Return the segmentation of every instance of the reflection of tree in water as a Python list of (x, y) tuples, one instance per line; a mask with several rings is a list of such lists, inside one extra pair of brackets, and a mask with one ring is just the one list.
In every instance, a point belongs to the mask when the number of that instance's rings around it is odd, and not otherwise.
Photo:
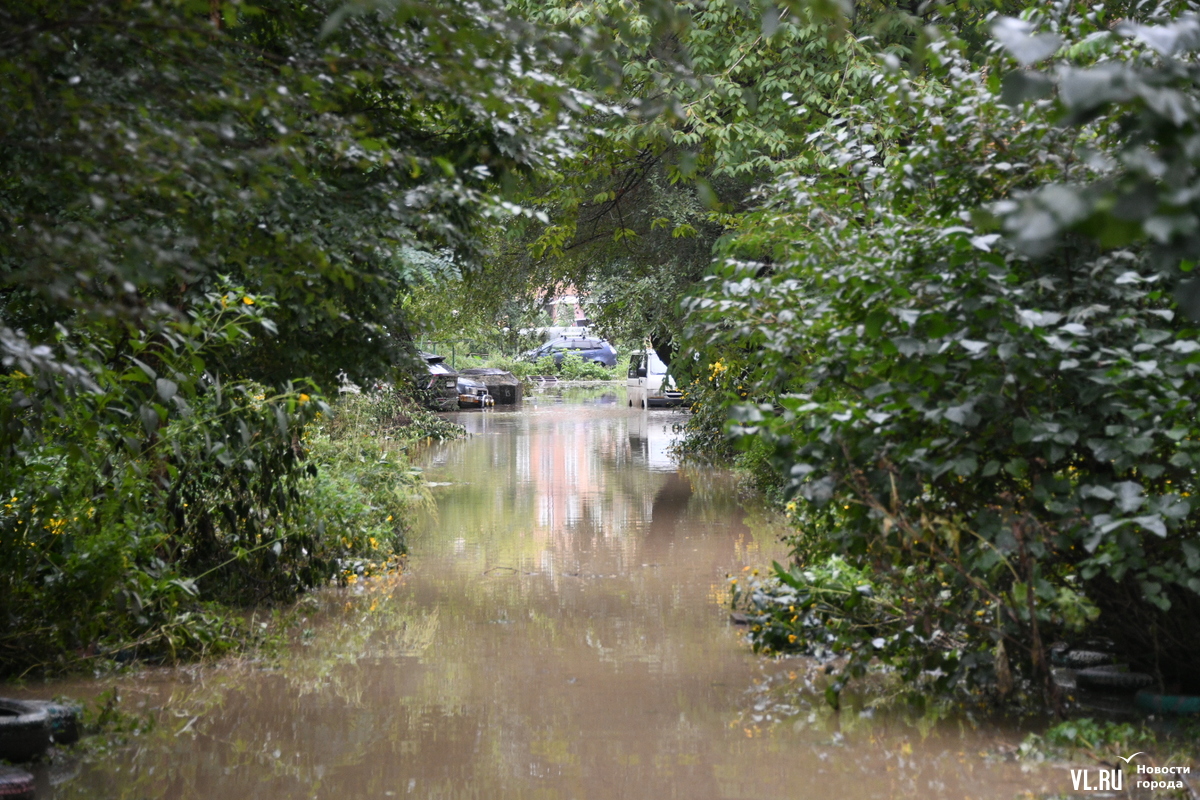
[(680, 522), (687, 518), (692, 492), (690, 481), (682, 474), (677, 472), (668, 474), (654, 496), (649, 523), (643, 545), (645, 555), (656, 558), (665, 554), (675, 540), (676, 530)]

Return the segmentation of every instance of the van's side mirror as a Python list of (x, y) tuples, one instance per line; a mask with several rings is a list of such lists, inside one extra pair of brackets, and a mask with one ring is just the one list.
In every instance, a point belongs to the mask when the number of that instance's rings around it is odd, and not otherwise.
[(637, 377), (642, 378), (647, 377), (647, 369), (644, 365), (638, 368), (636, 373)]

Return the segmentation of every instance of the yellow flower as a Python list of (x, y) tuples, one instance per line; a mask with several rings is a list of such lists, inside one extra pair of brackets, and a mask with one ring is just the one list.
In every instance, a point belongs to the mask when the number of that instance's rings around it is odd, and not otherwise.
[(793, 643), (795, 643), (797, 639), (796, 635), (792, 634), (789, 634), (788, 639), (789, 643), (795, 644)]
[(393, 520), (393, 516), (392, 515), (388, 515), (387, 520), (389, 522)]
[(310, 401), (310, 396), (302, 392), (299, 396), (299, 400), (300, 404), (304, 404)]
[(255, 301), (252, 297), (246, 296), (242, 298), (242, 302), (247, 305), (254, 305)]

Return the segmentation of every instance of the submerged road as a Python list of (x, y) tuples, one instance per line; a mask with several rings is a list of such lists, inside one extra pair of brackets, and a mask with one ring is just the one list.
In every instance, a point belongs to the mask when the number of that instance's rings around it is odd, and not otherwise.
[(595, 391), (574, 396), (538, 395), (521, 410), (459, 413), (471, 436), (431, 447), (421, 455), (435, 503), (410, 541), (412, 557), (406, 574), (308, 598), (306, 629), (284, 664), (267, 669), (252, 663), (158, 670), (107, 681), (131, 711), (157, 709), (158, 727), (77, 766), (40, 797), (71, 798), (537, 798), (543, 800), (774, 798), (1012, 798), (1023, 792), (1064, 792), (1070, 781), (1058, 769), (1027, 773), (1006, 757), (1022, 734), (957, 722), (921, 725), (867, 712), (832, 713), (818, 697), (802, 692), (815, 670), (801, 658), (775, 661), (755, 657), (727, 621), (725, 576), (786, 556), (769, 516), (740, 504), (730, 475), (714, 470), (681, 469), (668, 455), (677, 412), (627, 409), (623, 395)]

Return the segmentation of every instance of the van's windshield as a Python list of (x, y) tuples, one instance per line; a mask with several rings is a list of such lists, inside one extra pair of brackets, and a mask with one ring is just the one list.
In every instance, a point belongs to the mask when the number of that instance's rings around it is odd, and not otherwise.
[(655, 375), (666, 375), (668, 371), (667, 367), (658, 357), (653, 351), (648, 353), (648, 373)]

